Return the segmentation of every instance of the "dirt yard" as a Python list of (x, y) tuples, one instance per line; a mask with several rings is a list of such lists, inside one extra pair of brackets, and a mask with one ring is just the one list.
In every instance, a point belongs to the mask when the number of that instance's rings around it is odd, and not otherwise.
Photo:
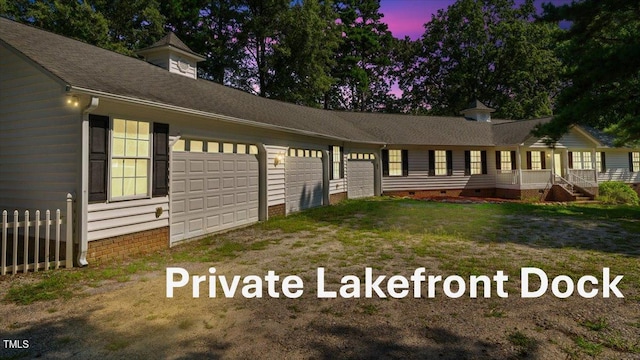
[[(525, 358), (536, 359), (640, 359), (640, 255), (638, 219), (602, 218), (584, 213), (551, 215), (528, 210), (506, 211), (503, 204), (436, 204), (427, 202), (395, 201), (349, 202), (344, 206), (317, 210), (198, 241), (142, 259), (153, 264), (151, 269), (140, 269), (125, 277), (105, 275), (112, 265), (93, 266), (98, 276), (92, 280), (83, 277), (74, 283), (71, 296), (23, 305), (7, 301), (0, 304), (0, 336), (2, 340), (28, 340), (28, 347), (9, 349), (5, 341), (0, 348), (0, 359), (38, 358), (55, 359), (153, 358), (172, 359), (222, 358), (227, 359), (309, 359), (372, 358), (469, 359)], [(364, 267), (372, 267), (374, 275), (402, 275), (409, 279), (416, 268), (424, 267), (427, 275), (458, 275), (468, 280), (470, 275), (492, 275), (503, 269), (510, 279), (504, 284), (509, 298), (499, 298), (492, 283), (492, 298), (470, 298), (468, 289), (459, 299), (446, 297), (440, 281), (434, 298), (428, 297), (426, 284), (419, 299), (411, 294), (404, 298), (318, 299), (316, 282), (318, 266), (326, 269), (326, 290), (338, 291), (341, 277), (352, 274), (365, 281)], [(166, 298), (166, 267), (182, 267), (192, 275), (209, 275), (208, 269), (215, 266), (217, 275), (265, 276), (270, 269), (282, 277), (294, 274), (304, 280), (304, 294), (298, 299), (270, 298), (265, 284), (264, 298), (245, 299), (242, 295), (242, 281), (234, 298), (226, 299), (219, 284), (216, 298), (209, 298), (208, 283), (202, 282), (199, 298), (192, 298), (192, 283), (174, 290), (175, 298)], [(524, 299), (520, 296), (519, 270), (526, 266), (542, 268), (550, 277), (565, 274), (576, 280), (586, 274), (602, 280), (602, 267), (611, 267), (612, 278), (619, 273), (625, 276), (618, 286), (625, 298), (603, 298), (601, 290), (595, 298), (587, 299), (576, 294), (562, 300), (548, 293), (540, 298)], [(0, 279), (1, 298), (10, 288), (37, 282), (42, 275), (24, 275)], [(91, 269), (77, 269), (70, 272), (85, 272)]]

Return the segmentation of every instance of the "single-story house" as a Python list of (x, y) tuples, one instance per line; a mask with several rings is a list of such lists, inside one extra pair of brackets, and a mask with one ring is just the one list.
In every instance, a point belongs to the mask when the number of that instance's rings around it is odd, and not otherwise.
[(119, 257), (129, 253), (166, 247), (191, 239), (344, 199), (389, 194), (405, 195), (492, 196), (511, 198), (535, 197), (565, 200), (595, 196), (599, 181), (621, 180), (640, 190), (640, 150), (614, 147), (600, 133), (576, 125), (552, 148), (530, 134), (534, 126), (549, 119), (519, 121), (491, 119), (491, 109), (476, 101), (458, 117), (437, 117), (328, 111), (265, 99), (197, 77), (197, 63), (203, 59), (172, 34), (138, 53), (146, 60), (129, 57), (0, 17), (0, 209), (52, 209), (64, 207), (67, 193), (73, 194), (75, 207), (73, 236), (78, 245), (78, 264)]

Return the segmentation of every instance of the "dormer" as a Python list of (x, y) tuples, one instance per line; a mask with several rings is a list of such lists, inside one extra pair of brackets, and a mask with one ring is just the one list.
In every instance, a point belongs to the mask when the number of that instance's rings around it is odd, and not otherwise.
[(477, 99), (470, 103), (468, 108), (461, 111), (460, 110), (460, 114), (463, 114), (466, 119), (470, 120), (474, 120), (480, 122), (491, 122), (491, 113), (496, 111), (495, 110), (486, 106)]
[(169, 72), (178, 74), (195, 79), (197, 78), (197, 62), (204, 61), (205, 58), (194, 52), (176, 36), (172, 31), (167, 35), (149, 47), (137, 51), (137, 54), (144, 57), (147, 62), (161, 67), (168, 70)]

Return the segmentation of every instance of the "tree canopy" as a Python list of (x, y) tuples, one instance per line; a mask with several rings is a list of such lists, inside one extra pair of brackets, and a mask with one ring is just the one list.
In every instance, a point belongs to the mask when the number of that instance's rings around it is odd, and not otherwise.
[(557, 52), (565, 65), (562, 78), (566, 86), (558, 97), (556, 114), (551, 122), (537, 129), (537, 136), (549, 136), (551, 141), (557, 140), (572, 124), (585, 124), (607, 131), (615, 136), (617, 145), (640, 145), (640, 1), (594, 0), (584, 0), (559, 7), (545, 4), (543, 20), (554, 22), (566, 20), (572, 24), (568, 31), (560, 34)]
[[(129, 55), (161, 38), (168, 30), (174, 31), (191, 49), (207, 58), (199, 66), (198, 76), (262, 96), (310, 106), (349, 111), (375, 111), (457, 115), (474, 98), (497, 110), (495, 117), (518, 119), (555, 116), (551, 122), (537, 129), (537, 135), (557, 140), (572, 124), (586, 124), (612, 132), (620, 144), (640, 144), (640, 1), (580, 0), (564, 6), (544, 5), (544, 15), (538, 18), (532, 0), (459, 0), (447, 8), (438, 11), (424, 26), (424, 34), (417, 40), (393, 38), (376, 0), (0, 0), (0, 15)], [(558, 24), (562, 19), (570, 22), (570, 30), (561, 30)]]

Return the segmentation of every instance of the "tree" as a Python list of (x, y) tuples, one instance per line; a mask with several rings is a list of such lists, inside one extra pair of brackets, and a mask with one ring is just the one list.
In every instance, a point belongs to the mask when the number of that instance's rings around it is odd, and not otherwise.
[(243, 51), (243, 45), (238, 38), (244, 17), (242, 0), (161, 0), (162, 13), (167, 19), (167, 28), (173, 31), (195, 52), (205, 56), (206, 60), (198, 65), (199, 76), (219, 83), (239, 87), (237, 81), (239, 67), (246, 55)]
[(49, 31), (99, 46), (106, 47), (110, 45), (108, 21), (102, 14), (98, 12), (88, 3), (84, 1), (80, 2), (75, 0), (43, 0), (39, 1), (21, 0), (8, 2), (0, 8), (0, 15), (6, 16), (20, 22), (31, 24)]
[(123, 53), (131, 53), (136, 50), (150, 45), (165, 35), (164, 25), (165, 23), (165, 18), (160, 12), (159, 3), (155, 0), (93, 0), (93, 7), (107, 19), (109, 28), (109, 40), (111, 44), (110, 48)]
[(339, 44), (340, 36), (338, 29), (335, 23), (336, 15), (332, 8), (332, 1), (305, 0), (294, 4), (283, 19), (283, 36), (278, 43), (274, 45), (274, 53), (269, 62), (271, 70), (268, 92), (269, 97), (289, 102), (317, 107), (322, 103), (323, 96), (330, 88), (334, 81), (331, 75), (331, 69), (335, 64), (334, 54)]
[(558, 27), (551, 24), (532, 22), (535, 11), (532, 0), (525, 1), (520, 7), (515, 7), (514, 0), (459, 0), (445, 10), (440, 10), (425, 26), (425, 32), (416, 45), (419, 49), (414, 57), (406, 56), (401, 70), (399, 85), (403, 93), (403, 105), (414, 112), (438, 115), (457, 115), (472, 100), (477, 99), (496, 110), (496, 117), (522, 119), (551, 115), (552, 99), (559, 86), (559, 75), (561, 64), (554, 54), (554, 33)]
[(132, 0), (128, 1), (108, 0), (82, 1), (74, 0), (18, 0), (6, 6), (2, 6), (2, 14), (24, 23), (28, 23), (50, 31), (95, 45), (130, 55), (137, 49), (149, 45), (163, 35), (164, 17), (160, 14), (157, 3), (153, 0)]
[(336, 83), (326, 97), (324, 107), (354, 111), (382, 111), (389, 102), (389, 92), (391, 88), (387, 78), (391, 69), (390, 50), (393, 44), (393, 38), (386, 24), (381, 21), (383, 16), (380, 12), (380, 0), (345, 0), (337, 2), (335, 6), (339, 21), (340, 29), (343, 35), (341, 43), (336, 54), (336, 65), (333, 69), (332, 74), (336, 79)]
[(543, 19), (553, 22), (568, 19), (572, 24), (568, 31), (560, 34), (559, 40), (562, 44), (557, 51), (566, 65), (566, 71), (563, 75), (566, 86), (559, 95), (556, 114), (551, 122), (537, 129), (536, 136), (548, 136), (551, 142), (557, 140), (574, 124), (587, 124), (606, 131), (615, 136), (617, 145), (640, 145), (640, 1), (594, 0), (586, 0), (558, 7), (546, 4)]

